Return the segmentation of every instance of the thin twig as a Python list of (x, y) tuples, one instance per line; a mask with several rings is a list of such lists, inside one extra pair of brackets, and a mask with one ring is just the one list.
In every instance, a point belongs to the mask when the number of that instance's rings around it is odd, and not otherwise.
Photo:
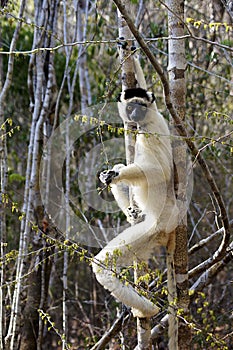
[(125, 317), (125, 311), (123, 311), (120, 315), (114, 322), (110, 328), (102, 337), (90, 350), (97, 350), (106, 349), (106, 346), (113, 337), (122, 329), (122, 324), (123, 326), (124, 322), (128, 320), (129, 316), (129, 314), (128, 313)]
[[(119, 41), (119, 39), (111, 39), (109, 40), (94, 40), (76, 41), (69, 43), (63, 43), (53, 47), (42, 47), (30, 50), (21, 51), (17, 50), (4, 51), (0, 51), (0, 54), (5, 55), (29, 55), (46, 51), (54, 52), (62, 48), (68, 47), (72, 47), (80, 45), (101, 44), (117, 44)], [(226, 50), (233, 52), (233, 48), (230, 47), (226, 45), (203, 38), (201, 38), (191, 34), (187, 34), (182, 36), (176, 37), (168, 36), (156, 38), (144, 38), (145, 41), (149, 43), (150, 42), (154, 42), (164, 40), (181, 40), (190, 38), (196, 40), (203, 41), (211, 45), (214, 45)], [(135, 39), (131, 38), (129, 39), (124, 39), (127, 41), (133, 40)]]

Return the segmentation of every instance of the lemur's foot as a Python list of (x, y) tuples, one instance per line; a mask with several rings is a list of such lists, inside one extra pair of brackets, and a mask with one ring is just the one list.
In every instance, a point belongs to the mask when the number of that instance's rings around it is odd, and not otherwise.
[(128, 216), (134, 220), (136, 220), (139, 216), (141, 212), (141, 211), (138, 207), (134, 206), (136, 207), (129, 207), (127, 208)]
[(105, 184), (107, 185), (111, 184), (112, 180), (117, 176), (119, 175), (119, 172), (118, 172), (114, 170), (106, 170), (102, 172), (101, 172), (99, 176), (100, 181)]
[(145, 220), (145, 216), (142, 212), (140, 208), (136, 206), (132, 207), (128, 207), (127, 210), (127, 221), (132, 224), (136, 224)]

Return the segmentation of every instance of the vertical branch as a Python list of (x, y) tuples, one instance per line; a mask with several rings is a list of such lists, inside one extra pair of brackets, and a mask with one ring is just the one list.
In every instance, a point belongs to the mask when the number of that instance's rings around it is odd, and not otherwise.
[[(37, 227), (43, 227), (44, 212), (40, 197), (39, 170), (41, 149), (43, 145), (43, 140), (41, 136), (44, 122), (50, 117), (56, 89), (56, 83), (54, 67), (54, 54), (47, 53), (43, 55), (37, 55), (32, 58), (30, 68), (32, 85), (34, 87), (32, 91), (31, 100), (33, 108), (32, 122), (33, 126), (32, 131), (34, 138), (30, 145), (28, 157), (29, 179), (29, 188), (26, 193), (27, 197), (26, 220), (23, 235), (28, 238), (31, 228), (30, 222), (36, 221)], [(43, 326), (39, 319), (37, 310), (40, 307), (44, 308), (46, 299), (50, 269), (48, 265), (45, 272), (45, 266), (46, 262), (43, 239), (37, 231), (32, 230), (33, 235), (31, 242), (33, 251), (36, 253), (33, 257), (30, 268), (31, 272), (28, 277), (27, 298), (25, 308), (23, 313), (24, 319), (22, 330), (22, 337), (19, 349), (31, 348), (29, 349), (39, 349), (41, 341)], [(48, 8), (46, 2), (40, 2), (38, 7), (35, 8), (35, 15), (36, 23), (40, 25), (40, 29), (35, 31), (33, 46), (46, 46), (54, 45), (54, 36), (49, 35), (50, 32), (56, 34), (57, 16), (57, 0), (52, 0)], [(37, 250), (41, 251), (40, 255)]]
[[(6, 163), (7, 156), (6, 139), (3, 135), (5, 129), (1, 129), (0, 136), (0, 145), (1, 167), (1, 193), (0, 202), (1, 206), (0, 217), (1, 247), (1, 253), (2, 261), (4, 261), (3, 255), (4, 255), (5, 229), (5, 217), (3, 205), (4, 197), (6, 191), (7, 181), (7, 161)], [(13, 72), (14, 64), (14, 55), (9, 55), (6, 78), (3, 83), (3, 75), (2, 56), (0, 62), (0, 120), (0, 126), (2, 127), (4, 123), (4, 106), (6, 99), (7, 93), (11, 85), (12, 81)], [(0, 310), (0, 316), (1, 322), (0, 329), (0, 347), (3, 346), (3, 336), (4, 318), (3, 295), (3, 291), (1, 287), (0, 302), (1, 303)], [(16, 45), (22, 23), (21, 21), (17, 21), (11, 42), (10, 47), (10, 52), (15, 50)], [(20, 1), (20, 7), (18, 17), (22, 18), (24, 12), (25, 6), (25, 0)], [(2, 264), (0, 272), (1, 284), (2, 286), (4, 282), (4, 264)], [(12, 325), (12, 323), (9, 324)]]
[[(69, 206), (70, 194), (70, 140), (69, 119), (73, 109), (74, 101), (74, 96), (77, 79), (79, 76), (79, 82), (81, 97), (81, 110), (84, 111), (90, 101), (90, 96), (86, 87), (88, 83), (87, 70), (86, 72), (87, 58), (85, 49), (80, 45), (78, 58), (76, 62), (73, 77), (70, 76), (69, 64), (72, 53), (72, 48), (66, 47), (66, 67), (60, 92), (61, 92), (66, 79), (67, 81), (69, 96), (69, 104), (68, 111), (66, 115), (66, 134), (65, 138), (66, 146), (66, 179), (65, 188), (66, 226), (65, 239), (69, 240), (70, 222)], [(77, 0), (75, 4), (76, 21), (74, 29), (74, 41), (78, 40), (79, 42), (86, 39), (89, 0), (83, 1)], [(67, 295), (68, 286), (67, 283), (68, 257), (68, 252), (64, 251), (63, 272), (63, 313), (62, 317), (63, 321), (63, 333), (66, 339), (68, 336), (68, 324)], [(63, 2), (64, 34), (64, 42), (67, 43), (68, 39), (67, 29), (68, 27), (66, 2)], [(62, 344), (62, 349), (66, 348), (65, 340)], [(82, 16), (84, 12), (85, 16), (85, 24)]]
[[(65, 138), (66, 150), (65, 173), (66, 178), (65, 183), (65, 229), (65, 240), (69, 240), (70, 220), (69, 207), (70, 185), (70, 147), (69, 142), (70, 144), (69, 135), (69, 118), (72, 108), (73, 98), (73, 94), (70, 94), (69, 107), (68, 113), (66, 117), (66, 123)], [(62, 282), (63, 286), (62, 291), (62, 329), (63, 333), (62, 350), (66, 349), (66, 344), (65, 340), (68, 339), (68, 316), (67, 299), (68, 283), (67, 279), (68, 263), (68, 251), (65, 250), (63, 254), (63, 265)], [(64, 40), (65, 44), (68, 40), (67, 33), (67, 10), (66, 3), (64, 0), (63, 5), (63, 17), (64, 25), (63, 23), (64, 35)], [(67, 78), (67, 82), (69, 93), (71, 92), (71, 88), (70, 81), (68, 73), (68, 67), (72, 52), (72, 49), (66, 48), (66, 68), (67, 76), (63, 76)], [(75, 27), (75, 33), (77, 28)]]
[[(180, 216), (178, 226), (176, 230), (176, 244), (174, 256), (174, 264), (176, 281), (177, 295), (177, 308), (183, 310), (186, 316), (189, 310), (188, 277), (188, 259), (187, 240), (186, 205), (187, 168), (186, 163), (186, 146), (184, 142), (176, 139), (173, 143), (174, 161), (176, 167), (175, 172), (175, 187)], [(185, 98), (186, 94), (185, 75), (186, 64), (185, 51), (185, 44), (184, 40), (178, 40), (170, 39), (168, 42), (168, 70), (170, 86), (170, 93), (171, 101), (177, 114), (183, 122), (185, 119)], [(168, 30), (169, 34), (172, 38), (184, 36), (184, 26), (182, 21), (184, 20), (184, 0), (167, 0), (166, 3), (168, 10)], [(178, 324), (178, 349), (188, 349), (190, 338), (190, 332), (181, 320), (177, 320)], [(177, 349), (177, 344), (172, 343), (172, 335), (170, 335), (170, 345), (169, 349)], [(173, 328), (169, 326), (170, 330)]]
[[(131, 32), (124, 19), (120, 12), (118, 10), (118, 24), (119, 38), (123, 40), (120, 47), (119, 51), (120, 61), (122, 68), (122, 76), (121, 74), (122, 82), (122, 91), (127, 89), (136, 87), (136, 80), (134, 70), (134, 65), (133, 60), (132, 53), (130, 49), (133, 45), (133, 41), (131, 40), (126, 41), (125, 39), (128, 39), (132, 37)], [(125, 137), (126, 155), (126, 160), (127, 164), (133, 163), (134, 155), (135, 139), (133, 135), (129, 130), (133, 131), (133, 125), (124, 120)]]
[[(70, 161), (69, 138), (69, 121), (68, 123), (69, 114), (66, 118), (65, 142), (66, 146), (65, 177), (66, 175), (65, 182), (65, 240), (69, 239), (70, 220), (69, 209), (69, 205), (70, 185), (69, 180), (70, 174), (69, 170), (70, 166)], [(62, 346), (62, 350), (64, 350), (66, 345), (65, 344), (65, 340), (68, 339), (68, 322), (67, 297), (68, 285), (67, 281), (68, 261), (68, 252), (65, 250), (63, 253), (63, 261), (62, 284), (62, 329), (63, 335)], [(64, 41), (66, 44), (68, 40), (67, 33), (67, 13), (66, 0), (63, 3), (63, 31)], [(68, 73), (68, 67), (72, 52), (72, 48), (65, 48), (66, 52), (66, 69), (67, 77), (65, 74), (63, 80), (65, 83), (65, 77), (67, 80), (68, 90), (70, 90), (70, 81)]]
[[(3, 101), (1, 98), (0, 103), (1, 103), (0, 108), (0, 169), (0, 187), (1, 191), (0, 196), (0, 257), (1, 261), (0, 268), (0, 285), (3, 286), (5, 282), (5, 268), (4, 259), (5, 251), (4, 244), (6, 241), (6, 217), (4, 207), (4, 196), (6, 191), (7, 181), (7, 154), (6, 141), (4, 135), (4, 129), (2, 129), (4, 124), (4, 115), (2, 105)], [(5, 293), (4, 288), (1, 287), (0, 290), (0, 348), (3, 349), (4, 340), (5, 324), (4, 326), (5, 320), (5, 307), (4, 303), (5, 299)], [(2, 91), (3, 83), (3, 58), (0, 54), (0, 91)], [(0, 47), (1, 49), (2, 38), (1, 36), (2, 32), (1, 23), (0, 24)]]
[[(67, 118), (66, 127), (66, 133), (65, 137), (66, 149), (66, 155), (65, 170), (66, 174), (65, 187), (65, 220), (66, 224), (65, 235), (65, 240), (69, 240), (70, 222), (69, 200), (70, 196), (70, 142), (69, 121)], [(64, 341), (62, 343), (62, 350), (66, 350), (66, 344), (65, 340), (68, 339), (68, 311), (67, 304), (66, 299), (67, 301), (68, 283), (67, 276), (68, 268), (68, 264), (69, 258), (67, 249), (66, 251), (65, 249), (63, 257), (63, 274), (62, 278), (63, 286), (62, 307), (63, 311), (62, 320)]]
[[(87, 58), (86, 49), (84, 46), (80, 45), (79, 50), (78, 61), (79, 59), (79, 82), (81, 98), (81, 109), (82, 113), (83, 113), (87, 106), (91, 101), (90, 95), (90, 91), (88, 88), (88, 81)], [(77, 40), (80, 41), (85, 41), (86, 39), (88, 11), (89, 4), (89, 0), (84, 1), (78, 0), (77, 19), (78, 28), (77, 35)], [(85, 18), (82, 17), (83, 13), (85, 16)]]
[[(125, 40), (132, 38), (132, 34), (124, 18), (118, 10), (118, 23), (119, 37), (121, 41), (122, 39), (121, 46), (119, 52), (122, 69), (122, 91), (131, 88), (135, 88), (137, 82), (135, 77), (134, 60), (132, 55), (131, 48), (133, 45), (133, 40)], [(138, 341), (137, 350), (143, 349), (146, 350), (151, 350), (151, 327), (149, 318), (137, 318), (137, 333)], [(134, 124), (126, 121), (124, 121), (125, 136), (126, 156), (126, 160), (127, 164), (133, 163), (134, 159), (135, 137), (133, 132), (129, 132), (134, 130)], [(134, 262), (134, 278), (135, 282), (137, 281), (139, 272), (137, 266), (137, 262)], [(130, 202), (131, 208), (135, 206), (131, 193), (129, 193), (130, 198)]]
[[(11, 85), (12, 81), (14, 64), (14, 55), (9, 55), (5, 80), (3, 76), (3, 56), (0, 57), (0, 161), (1, 159), (0, 166), (1, 189), (0, 198), (0, 240), (1, 244), (0, 251), (0, 255), (2, 262), (0, 269), (0, 278), (1, 286), (4, 285), (4, 255), (5, 253), (4, 244), (6, 241), (6, 219), (5, 215), (4, 204), (8, 179), (7, 152), (6, 137), (4, 134), (6, 131), (5, 124), (4, 107), (6, 100), (7, 94)], [(3, 349), (3, 335), (5, 332), (5, 328), (4, 324), (5, 320), (4, 309), (4, 290), (0, 287), (0, 348)], [(9, 50), (10, 52), (15, 50), (17, 41), (22, 24), (23, 23), (19, 20), (16, 25), (11, 41)], [(25, 6), (25, 0), (20, 1), (20, 5), (18, 17), (22, 18), (24, 12)], [(1, 25), (0, 28), (0, 43), (2, 43), (1, 36)], [(6, 5), (6, 1), (2, 6)]]
[[(13, 298), (11, 314), (6, 340), (7, 348), (12, 350), (19, 346), (16, 340), (20, 308), (20, 295), (27, 254), (27, 248), (31, 231), (31, 224), (35, 218), (38, 225), (42, 221), (43, 213), (43, 209), (40, 202), (39, 189), (39, 169), (42, 125), (50, 110), (52, 98), (54, 93), (54, 86), (55, 82), (53, 64), (53, 55), (48, 53), (40, 55), (32, 54), (29, 62), (28, 85), (30, 92), (30, 103), (32, 111), (32, 124), (30, 130), (30, 139), (29, 143), (23, 209), (24, 217), (21, 223), (19, 250), (16, 273), (16, 280)], [(40, 261), (41, 256), (37, 254), (37, 259), (31, 261), (31, 272), (28, 277), (27, 298), (23, 315), (24, 319), (20, 348), (25, 348), (29, 343), (31, 349), (36, 349), (39, 323), (37, 310), (41, 301), (41, 267), (35, 268), (35, 261)], [(35, 11), (35, 28), (33, 42), (33, 48), (38, 47), (49, 46), (54, 37), (47, 34), (51, 32), (55, 33), (57, 16), (53, 13), (57, 8), (57, 1), (55, 0), (50, 5), (49, 11), (45, 1), (41, 1), (36, 4)], [(42, 245), (38, 232), (34, 230), (34, 236), (32, 241), (32, 246), (35, 252)]]

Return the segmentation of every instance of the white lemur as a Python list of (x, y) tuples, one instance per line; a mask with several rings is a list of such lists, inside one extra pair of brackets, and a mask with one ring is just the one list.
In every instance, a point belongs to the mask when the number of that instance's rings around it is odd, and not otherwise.
[[(173, 161), (170, 134), (167, 123), (157, 109), (154, 94), (145, 90), (145, 79), (139, 62), (135, 58), (135, 70), (137, 82), (139, 87), (134, 89), (128, 89), (122, 92), (119, 97), (118, 107), (119, 113), (123, 121), (131, 121), (137, 124), (134, 162), (128, 165), (118, 164), (111, 169), (100, 174), (100, 180), (111, 187), (112, 192), (119, 205), (131, 222), (131, 216), (138, 215), (140, 218), (136, 224), (126, 229), (111, 241), (95, 256), (92, 265), (97, 280), (119, 300), (131, 308), (135, 317), (150, 317), (158, 313), (159, 307), (140, 294), (131, 286), (121, 280), (119, 272), (120, 267), (131, 265), (137, 259), (147, 260), (156, 246), (166, 246), (168, 251), (173, 252), (174, 248), (174, 231), (177, 225), (178, 212), (173, 187)], [(126, 185), (131, 188), (131, 192), (138, 208), (135, 213), (130, 207), (130, 202), (125, 190)]]

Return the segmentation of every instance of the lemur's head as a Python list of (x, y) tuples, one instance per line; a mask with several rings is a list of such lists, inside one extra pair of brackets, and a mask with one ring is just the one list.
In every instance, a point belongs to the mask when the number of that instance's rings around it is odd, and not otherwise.
[(120, 115), (122, 119), (134, 122), (138, 122), (143, 121), (145, 117), (148, 110), (148, 109), (155, 100), (155, 98), (154, 94), (145, 90), (141, 88), (131, 88), (133, 89), (128, 89), (124, 91), (120, 94), (118, 98), (119, 104), (118, 103)]

